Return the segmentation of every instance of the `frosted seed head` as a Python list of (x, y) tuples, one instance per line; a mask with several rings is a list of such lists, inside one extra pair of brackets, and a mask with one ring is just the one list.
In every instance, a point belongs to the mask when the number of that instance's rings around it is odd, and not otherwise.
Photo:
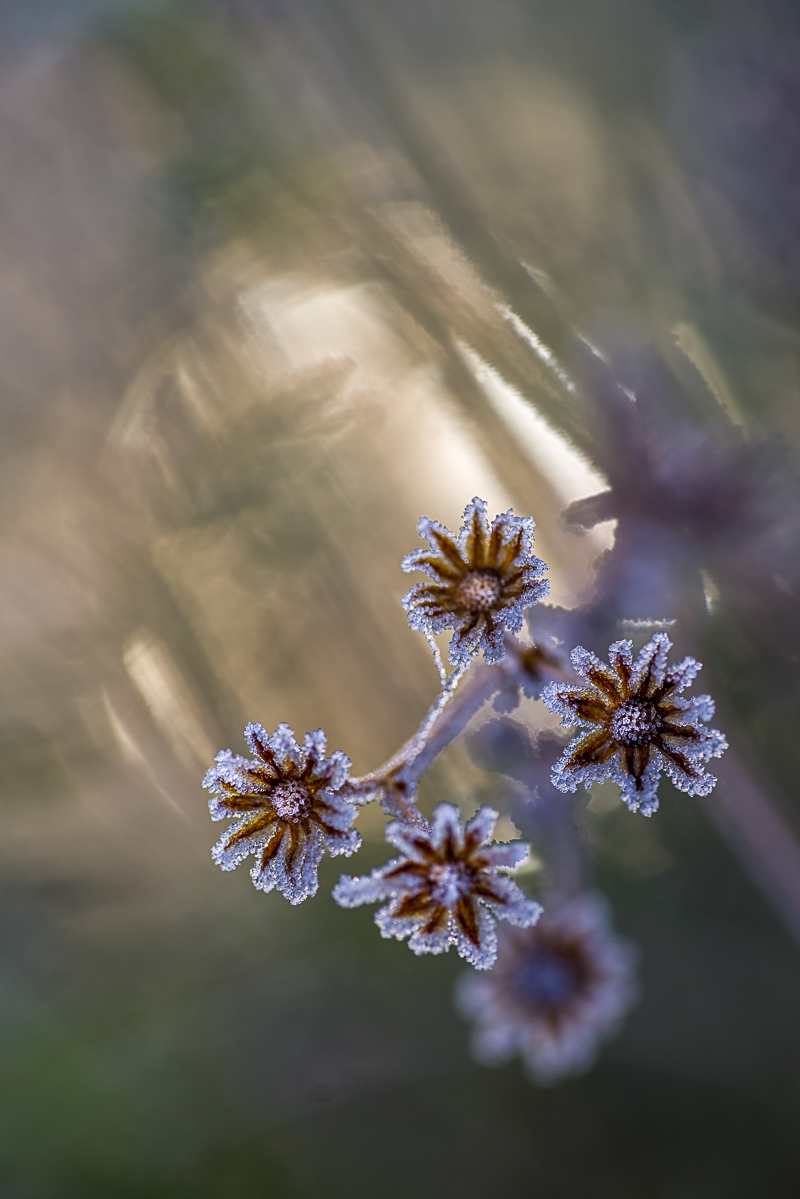
[(473, 874), (463, 862), (455, 863), (437, 863), (431, 866), (428, 875), (430, 882), (430, 893), (435, 902), (447, 908), (455, 908), (461, 898), (469, 894), (473, 886)]
[(434, 584), (417, 584), (402, 599), (412, 628), (432, 635), (451, 628), (455, 632), (448, 652), (454, 665), (464, 664), (482, 650), (488, 663), (501, 662), (505, 653), (503, 630), (517, 631), (521, 627), (523, 611), (547, 594), (550, 586), (542, 576), (547, 566), (532, 554), (534, 521), (515, 517), (511, 511), (497, 516), (490, 526), (484, 502), (476, 497), (465, 509), (464, 522), (458, 535), (429, 518), (421, 518), (417, 530), (429, 542), (430, 550), (412, 552), (403, 559), (403, 570), (422, 570), (432, 578)]
[(574, 993), (578, 984), (578, 967), (574, 958), (555, 953), (551, 947), (545, 946), (535, 958), (523, 958), (518, 965), (514, 982), (515, 990), (523, 1002), (537, 1008), (557, 1007), (564, 1004)]
[(491, 610), (496, 604), (501, 595), (502, 587), (500, 580), (495, 572), (491, 570), (474, 570), (468, 572), (464, 578), (457, 586), (454, 593), (456, 601), (463, 607), (472, 612), (486, 612)]
[(713, 703), (708, 695), (686, 700), (675, 694), (691, 683), (701, 666), (693, 657), (668, 670), (666, 658), (671, 642), (665, 633), (656, 633), (632, 664), (630, 641), (616, 642), (609, 647), (610, 669), (581, 646), (571, 652), (573, 666), (586, 680), (586, 687), (551, 683), (542, 690), (542, 699), (550, 710), (562, 716), (563, 727), (581, 723), (587, 729), (573, 740), (553, 767), (551, 783), (561, 791), (574, 791), (580, 782), (588, 789), (593, 783), (608, 779), (616, 782), (629, 809), (649, 817), (658, 809), (657, 788), (661, 771), (665, 771), (677, 788), (690, 794), (706, 795), (717, 781), (701, 768), (703, 762), (722, 753), (728, 745), (720, 732), (704, 726), (714, 713)]
[[(516, 846), (484, 846), (498, 813), (483, 807), (463, 829), (457, 807), (441, 803), (434, 812), (432, 828), (409, 828), (395, 822), (387, 827), (387, 839), (399, 848), (401, 855), (362, 879), (342, 879), (333, 896), (345, 907), (391, 896), (390, 903), (378, 911), (375, 918), (382, 936), (408, 940), (414, 953), (442, 953), (454, 944), (459, 954), (479, 969), (489, 968), (494, 960), (496, 942), (493, 923), (500, 918), (523, 926), (534, 922), (542, 909), (527, 898), (511, 880), (497, 872), (498, 867), (517, 857)], [(407, 897), (415, 897), (409, 909)]]
[(318, 889), (317, 868), (326, 847), (332, 856), (350, 855), (358, 849), (362, 839), (352, 827), (358, 808), (334, 794), (345, 783), (350, 763), (343, 753), (335, 753), (325, 760), (326, 740), (322, 729), (305, 735), (302, 751), (288, 725), (282, 723), (270, 737), (259, 723), (250, 723), (245, 730), (246, 741), (256, 756), (250, 760), (225, 751), (216, 756), (216, 765), (207, 773), (204, 785), (212, 792), (209, 808), (213, 819), (237, 817), (212, 851), (214, 859), (224, 870), (233, 869), (250, 854), (256, 855), (251, 874), (255, 887), (264, 891), (278, 890), (294, 905), (314, 895)]
[(650, 743), (660, 727), (662, 722), (657, 706), (653, 703), (634, 697), (623, 702), (615, 711), (610, 724), (610, 733), (614, 740), (621, 744), (632, 747)]
[(307, 788), (295, 782), (280, 783), (270, 791), (270, 802), (276, 813), (281, 819), (294, 823), (304, 818), (310, 810), (312, 803), (312, 797)]

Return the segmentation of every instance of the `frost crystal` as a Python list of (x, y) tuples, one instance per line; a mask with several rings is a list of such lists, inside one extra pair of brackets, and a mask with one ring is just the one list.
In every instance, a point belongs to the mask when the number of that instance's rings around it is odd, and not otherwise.
[(232, 870), (251, 853), (257, 854), (251, 873), (255, 886), (265, 892), (278, 889), (294, 905), (314, 895), (318, 888), (317, 867), (326, 847), (331, 856), (352, 855), (362, 843), (359, 835), (351, 826), (358, 809), (336, 794), (347, 779), (351, 761), (339, 751), (326, 758), (326, 738), (321, 729), (306, 735), (301, 749), (288, 725), (282, 723), (270, 737), (259, 723), (249, 723), (245, 730), (245, 739), (255, 758), (249, 759), (224, 750), (218, 754), (202, 785), (212, 793), (209, 805), (212, 819), (237, 818), (211, 852), (213, 857), (223, 870)]
[(465, 1015), (476, 1021), (472, 1051), (483, 1064), (500, 1063), (519, 1053), (532, 1080), (549, 1085), (568, 1075), (584, 1072), (593, 1062), (600, 1042), (614, 1033), (635, 999), (634, 972), (635, 955), (630, 946), (611, 933), (605, 902), (598, 896), (583, 894), (554, 910), (550, 908), (534, 929), (506, 931), (502, 937), (496, 966), (489, 975), (479, 977), (471, 973), (462, 979), (457, 990), (457, 1005)]
[(708, 795), (717, 779), (703, 768), (707, 761), (722, 754), (728, 745), (720, 731), (702, 726), (714, 715), (714, 703), (708, 694), (684, 700), (678, 694), (691, 684), (702, 666), (690, 656), (668, 670), (665, 659), (672, 644), (665, 633), (657, 633), (633, 662), (631, 641), (618, 641), (609, 647), (609, 666), (580, 646), (572, 652), (571, 660), (576, 673), (586, 680), (586, 686), (550, 682), (542, 691), (542, 700), (551, 711), (562, 716), (565, 727), (583, 724), (591, 727), (571, 742), (553, 769), (552, 782), (562, 791), (575, 791), (579, 782), (590, 788), (592, 783), (610, 779), (618, 784), (629, 810), (651, 816), (658, 808), (656, 791), (662, 769), (678, 789), (693, 795)]
[(488, 844), (498, 813), (484, 807), (463, 827), (457, 808), (449, 804), (438, 805), (430, 831), (392, 823), (386, 829), (387, 840), (403, 855), (360, 879), (343, 876), (333, 892), (335, 900), (344, 908), (387, 899), (391, 901), (376, 913), (376, 922), (383, 937), (409, 938), (409, 946), (416, 954), (445, 952), (454, 944), (460, 955), (478, 969), (489, 969), (496, 959), (497, 940), (494, 920), (502, 918), (521, 928), (532, 926), (543, 911), (538, 903), (527, 899), (519, 887), (497, 869), (517, 865), (529, 851), (526, 844)]
[(504, 629), (516, 632), (521, 628), (524, 611), (549, 593), (549, 583), (541, 576), (548, 567), (532, 554), (534, 519), (515, 517), (512, 510), (496, 516), (490, 527), (484, 501), (476, 497), (465, 509), (464, 522), (458, 536), (435, 521), (422, 517), (417, 530), (428, 542), (431, 549), (419, 549), (407, 555), (402, 562), (403, 571), (423, 570), (434, 582), (414, 585), (402, 599), (411, 627), (430, 635), (451, 629), (455, 630), (448, 653), (454, 664), (464, 664), (481, 649), (488, 664), (501, 661), (505, 655)]

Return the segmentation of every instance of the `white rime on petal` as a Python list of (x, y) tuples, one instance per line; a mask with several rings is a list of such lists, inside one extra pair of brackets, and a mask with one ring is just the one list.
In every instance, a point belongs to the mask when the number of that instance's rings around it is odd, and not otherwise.
[(426, 859), (418, 843), (416, 827), (401, 824), (397, 821), (392, 821), (385, 827), (385, 839), (405, 857), (423, 863)]
[(498, 844), (484, 847), (482, 852), (492, 866), (496, 868), (512, 868), (523, 862), (529, 852), (527, 846), (523, 843), (508, 843), (506, 844)]
[(490, 807), (484, 806), (467, 822), (464, 831), (466, 837), (474, 837), (479, 845), (489, 841), (496, 825), (499, 813)]
[(298, 850), (297, 855), (290, 867), (287, 861), (287, 847), (288, 837), (284, 835), (280, 848), (265, 870), (261, 869), (257, 863), (251, 870), (251, 876), (257, 889), (267, 892), (277, 889), (294, 905), (314, 896), (318, 889), (317, 869), (324, 851), (324, 845), (317, 829), (313, 829)]
[(333, 897), (340, 906), (348, 908), (376, 902), (389, 897), (390, 891), (383, 879), (374, 875), (358, 877), (342, 875), (339, 881), (334, 888)]
[[(453, 804), (443, 803), (437, 806), (432, 824), (431, 842), (437, 849), (441, 848), (448, 839), (457, 851), (463, 849), (464, 841), (464, 830), (458, 809)], [(492, 814), (492, 829), (497, 818), (497, 813), (489, 809), (484, 809)]]
[[(491, 970), (497, 958), (498, 937), (495, 922), (492, 916), (499, 914), (494, 912), (490, 915), (489, 911), (481, 906), (479, 914), (480, 937), (477, 945), (468, 939), (460, 927), (455, 926), (455, 941), (458, 953), (476, 970)], [(533, 905), (537, 909), (533, 920), (537, 920), (542, 910), (539, 905)]]
[(526, 855), (529, 846), (517, 842), (509, 845), (486, 845), (498, 814), (491, 808), (482, 808), (464, 829), (457, 809), (449, 803), (437, 806), (430, 829), (402, 826), (395, 822), (387, 826), (387, 838), (402, 854), (361, 879), (343, 875), (333, 892), (334, 898), (343, 908), (389, 900), (374, 916), (382, 937), (404, 939), (415, 954), (440, 954), (454, 946), (459, 954), (478, 969), (491, 969), (496, 953), (495, 921), (502, 918), (519, 927), (531, 927), (541, 915), (541, 905), (527, 898), (517, 884), (497, 870), (514, 864)]
[(525, 928), (535, 924), (543, 910), (540, 904), (526, 897), (517, 884), (507, 877), (500, 876), (495, 879), (492, 888), (496, 899), (485, 899), (486, 904), (495, 915), (501, 916), (513, 926)]

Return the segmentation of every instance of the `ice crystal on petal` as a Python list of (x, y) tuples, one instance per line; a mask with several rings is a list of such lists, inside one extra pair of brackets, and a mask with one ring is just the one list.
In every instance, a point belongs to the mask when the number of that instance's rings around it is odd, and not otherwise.
[(695, 678), (702, 665), (690, 657), (667, 669), (667, 656), (672, 644), (665, 633), (656, 633), (633, 662), (631, 641), (614, 642), (609, 648), (608, 666), (581, 646), (572, 651), (571, 662), (587, 685), (549, 683), (542, 692), (542, 700), (551, 711), (562, 716), (563, 726), (586, 725), (590, 727), (571, 742), (553, 768), (552, 781), (562, 791), (575, 791), (579, 782), (587, 786), (609, 779), (617, 783), (627, 807), (649, 817), (658, 809), (657, 786), (663, 770), (678, 789), (693, 795), (708, 795), (717, 781), (704, 767), (710, 758), (720, 756), (728, 746), (721, 732), (703, 725), (714, 716), (714, 703), (707, 694), (687, 700), (679, 695)]
[(249, 723), (245, 730), (245, 740), (254, 756), (251, 760), (226, 750), (218, 754), (202, 785), (212, 793), (209, 805), (212, 819), (236, 818), (211, 852), (213, 857), (223, 870), (232, 870), (251, 854), (257, 855), (251, 874), (255, 887), (267, 892), (277, 889), (294, 905), (314, 895), (318, 888), (317, 867), (326, 849), (333, 856), (353, 854), (359, 847), (362, 839), (352, 826), (357, 810), (355, 805), (336, 794), (347, 780), (350, 762), (340, 751), (326, 758), (326, 739), (322, 729), (306, 735), (300, 748), (291, 729), (284, 723), (270, 736), (259, 723)]
[(516, 632), (522, 627), (523, 612), (549, 592), (549, 582), (542, 577), (547, 566), (533, 554), (534, 520), (515, 516), (512, 510), (496, 516), (490, 526), (484, 501), (475, 497), (464, 511), (464, 522), (458, 535), (432, 519), (420, 518), (417, 532), (428, 541), (430, 548), (415, 550), (403, 559), (403, 571), (421, 570), (428, 574), (432, 582), (413, 586), (401, 601), (408, 612), (411, 627), (431, 635), (453, 628), (449, 654), (454, 665), (463, 664), (482, 649), (487, 663), (501, 662), (505, 654), (504, 629)]
[(472, 1051), (485, 1064), (499, 1063), (519, 1053), (532, 1080), (549, 1085), (568, 1075), (584, 1072), (593, 1062), (600, 1042), (614, 1033), (635, 999), (634, 972), (635, 955), (629, 945), (612, 934), (604, 901), (598, 896), (582, 894), (554, 910), (550, 908), (534, 928), (507, 931), (502, 935), (496, 965), (488, 976), (469, 974), (462, 979), (457, 990), (457, 1004), (465, 1015), (476, 1020)]
[(497, 943), (495, 920), (504, 919), (523, 929), (534, 924), (543, 910), (538, 903), (527, 898), (517, 885), (497, 870), (517, 864), (527, 854), (527, 844), (488, 844), (498, 815), (492, 808), (482, 808), (464, 827), (457, 809), (451, 804), (438, 805), (430, 830), (390, 823), (386, 837), (402, 854), (363, 878), (342, 877), (333, 894), (338, 903), (346, 908), (387, 899), (388, 903), (376, 913), (375, 921), (384, 937), (407, 938), (409, 946), (416, 954), (445, 952), (454, 944), (459, 954), (478, 969), (489, 969), (495, 961)]

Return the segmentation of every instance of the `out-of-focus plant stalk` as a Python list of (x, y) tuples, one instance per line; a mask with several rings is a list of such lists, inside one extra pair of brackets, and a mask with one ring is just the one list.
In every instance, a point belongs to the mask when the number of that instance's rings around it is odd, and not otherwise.
[[(708, 816), (739, 859), (747, 872), (773, 906), (796, 943), (800, 946), (800, 838), (761, 779), (736, 749), (730, 748), (716, 767), (719, 783), (713, 794), (703, 801)], [(742, 744), (742, 737), (731, 736), (732, 745)]]

